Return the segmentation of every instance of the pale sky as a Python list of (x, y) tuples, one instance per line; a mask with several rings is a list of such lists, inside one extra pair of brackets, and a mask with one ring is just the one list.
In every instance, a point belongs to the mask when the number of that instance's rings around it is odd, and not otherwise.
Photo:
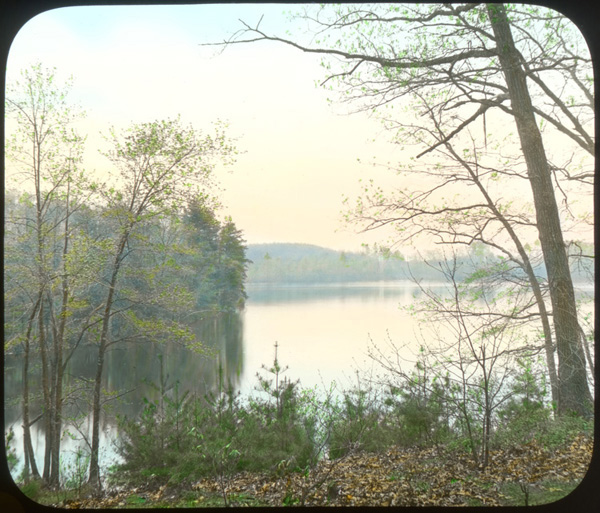
[(19, 32), (10, 49), (7, 67), (7, 83), (18, 76), (21, 70), (39, 61), (46, 67), (56, 67), (58, 79), (75, 78), (70, 99), (87, 111), (87, 119), (77, 128), (87, 136), (86, 170), (100, 172), (110, 164), (97, 151), (104, 143), (98, 132), (108, 133), (109, 126), (124, 127), (134, 123), (180, 116), (199, 130), (209, 130), (212, 120), (228, 120), (230, 135), (238, 139), (237, 147), (244, 152), (230, 171), (219, 170), (219, 180), (224, 188), (222, 215), (231, 215), (249, 243), (274, 242), (306, 242), (336, 249), (359, 250), (362, 242), (375, 242), (382, 234), (357, 234), (354, 227), (344, 225), (341, 216), (343, 194), (354, 198), (359, 192), (359, 180), (387, 173), (356, 161), (369, 162), (374, 155), (397, 161), (401, 156), (398, 147), (388, 143), (379, 122), (361, 114), (347, 115), (346, 107), (327, 103), (328, 93), (314, 84), (325, 77), (318, 56), (304, 54), (291, 48), (265, 42), (228, 47), (224, 53), (200, 43), (223, 41), (241, 27), (240, 18), (254, 24), (265, 14), (260, 27), (283, 34), (287, 28), (294, 29), (283, 12), (297, 7), (282, 5), (241, 5), (171, 6), (68, 7), (45, 12), (30, 20)]
[[(45, 12), (32, 19), (20, 30), (11, 47), (7, 65), (7, 82), (18, 78), (20, 71), (40, 61), (45, 67), (56, 67), (59, 81), (73, 75), (74, 84), (70, 98), (87, 112), (87, 119), (77, 128), (88, 136), (85, 168), (91, 173), (104, 173), (110, 163), (97, 152), (105, 143), (99, 132), (107, 134), (110, 126), (127, 127), (133, 122), (146, 122), (179, 116), (197, 129), (211, 131), (211, 122), (219, 119), (229, 122), (229, 134), (236, 139), (242, 153), (231, 170), (218, 169), (218, 180), (224, 189), (220, 197), (224, 206), (221, 215), (230, 215), (249, 243), (276, 242), (300, 242), (347, 250), (360, 250), (362, 243), (387, 243), (387, 234), (379, 230), (366, 234), (357, 233), (357, 227), (345, 225), (341, 215), (343, 197), (356, 198), (362, 189), (359, 180), (371, 179), (385, 188), (407, 186), (392, 171), (370, 165), (374, 158), (379, 162), (402, 162), (423, 150), (391, 144), (379, 121), (364, 114), (348, 114), (348, 106), (326, 100), (337, 96), (314, 85), (326, 78), (317, 55), (308, 55), (282, 44), (267, 42), (229, 46), (222, 54), (217, 48), (200, 45), (227, 39), (242, 26), (240, 19), (255, 25), (262, 17), (261, 28), (267, 32), (284, 36), (288, 28), (295, 37), (308, 37), (299, 21), (290, 22), (284, 11), (297, 11), (297, 5), (274, 5), (195, 5), (67, 7)], [(561, 147), (564, 140), (548, 147)], [(583, 210), (590, 209), (587, 198)]]

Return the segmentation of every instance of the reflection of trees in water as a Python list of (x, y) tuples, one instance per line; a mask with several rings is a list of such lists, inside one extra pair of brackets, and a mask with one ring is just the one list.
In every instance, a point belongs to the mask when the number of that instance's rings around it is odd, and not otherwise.
[[(201, 320), (193, 324), (192, 328), (200, 341), (210, 349), (210, 354), (202, 355), (173, 343), (134, 342), (115, 347), (106, 354), (107, 365), (103, 380), (103, 388), (117, 398), (109, 402), (111, 416), (115, 414), (130, 416), (136, 416), (143, 407), (143, 399), (157, 400), (160, 392), (160, 380), (162, 375), (167, 394), (172, 394), (176, 383), (180, 392), (187, 390), (200, 396), (215, 386), (219, 362), (223, 368), (223, 375), (234, 387), (238, 384), (243, 362), (243, 313), (225, 313), (208, 320)], [(5, 419), (7, 425), (20, 421), (21, 411), (20, 401), (22, 384), (20, 354), (5, 356)], [(65, 388), (82, 390), (94, 379), (97, 352), (97, 346), (89, 345), (78, 348), (68, 365), (65, 380)], [(32, 390), (40, 390), (39, 365), (33, 364), (30, 386)], [(67, 404), (65, 416), (81, 415), (84, 401), (79, 401), (77, 405)], [(33, 418), (41, 411), (41, 396), (32, 402)]]
[[(250, 284), (247, 290), (248, 301), (254, 304), (268, 304), (298, 302), (306, 303), (313, 301), (320, 301), (329, 299), (350, 298), (360, 298), (366, 301), (370, 299), (380, 300), (397, 299), (401, 302), (411, 298), (413, 294), (421, 294), (419, 288), (412, 282), (371, 282), (355, 283), (307, 284)], [(446, 284), (437, 284), (431, 283), (431, 287), (444, 287)]]
[[(198, 386), (204, 387), (204, 391), (215, 387), (217, 380), (218, 366), (222, 365), (224, 380), (236, 388), (243, 365), (243, 345), (244, 341), (243, 318), (243, 311), (234, 313), (225, 313), (207, 321), (202, 321), (192, 326), (199, 340), (218, 353), (212, 357), (208, 356), (202, 359), (202, 372), (196, 375), (192, 374), (188, 377), (189, 386), (183, 386), (183, 389), (196, 390)], [(179, 357), (185, 357), (181, 353)], [(184, 385), (184, 379), (180, 383)]]

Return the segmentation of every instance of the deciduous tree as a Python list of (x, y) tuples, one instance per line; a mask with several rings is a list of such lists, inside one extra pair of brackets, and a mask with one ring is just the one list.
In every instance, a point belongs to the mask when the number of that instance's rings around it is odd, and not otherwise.
[[(78, 292), (73, 286), (68, 264), (73, 226), (70, 219), (84, 204), (92, 189), (80, 167), (84, 140), (72, 127), (74, 121), (82, 115), (67, 102), (71, 82), (59, 86), (55, 79), (55, 70), (44, 69), (39, 63), (22, 72), (21, 79), (8, 86), (6, 102), (8, 121), (12, 129), (7, 146), (11, 177), (24, 190), (20, 199), (23, 208), (11, 210), (7, 225), (17, 238), (12, 240), (22, 249), (20, 255), (10, 259), (10, 265), (29, 269), (30, 277), (18, 272), (10, 278), (15, 286), (24, 290), (31, 300), (26, 312), (27, 320), (24, 332), (15, 334), (24, 341), (23, 380), (24, 450), (27, 462), (36, 475), (36, 464), (31, 444), (28, 377), (31, 340), (37, 339), (42, 362), (43, 419), (46, 439), (43, 479), (53, 487), (59, 484), (60, 441), (62, 432), (63, 380), (67, 332), (74, 301)], [(87, 327), (83, 323), (74, 329), (84, 333)]]
[[(93, 394), (91, 452), (88, 481), (95, 486), (100, 486), (99, 456), (102, 378), (106, 353), (109, 347), (121, 339), (111, 339), (110, 327), (118, 302), (121, 310), (128, 312), (130, 303), (135, 299), (128, 300), (126, 291), (121, 289), (121, 275), (131, 258), (136, 237), (140, 237), (143, 227), (152, 221), (182, 212), (183, 207), (193, 196), (209, 191), (212, 180), (212, 171), (217, 163), (228, 161), (236, 153), (221, 127), (217, 127), (215, 135), (201, 135), (191, 127), (183, 127), (179, 119), (136, 124), (121, 134), (112, 129), (110, 136), (113, 147), (106, 155), (114, 165), (118, 173), (120, 184), (116, 187), (105, 186), (101, 191), (105, 202), (105, 215), (111, 218), (115, 229), (109, 262), (104, 279), (105, 294), (100, 315), (100, 327), (98, 335), (98, 355)], [(134, 336), (160, 339), (168, 336), (185, 339), (189, 337), (189, 330), (177, 323), (157, 323), (155, 319), (147, 320), (138, 317), (135, 312), (129, 310), (127, 321), (134, 324)], [(178, 301), (175, 295), (171, 301)]]
[[(341, 102), (353, 105), (356, 110), (386, 112), (386, 123), (395, 142), (418, 147), (416, 159), (429, 158), (437, 149), (453, 146), (458, 155), (465, 138), (475, 137), (483, 148), (507, 136), (501, 153), (513, 177), (520, 177), (528, 183), (534, 210), (533, 223), (547, 272), (552, 321), (558, 357), (558, 412), (591, 415), (592, 409), (565, 239), (557, 193), (576, 183), (590, 187), (592, 172), (588, 157), (594, 156), (594, 105), (591, 60), (583, 39), (563, 15), (534, 5), (470, 4), (392, 4), (323, 6), (307, 8), (300, 14), (314, 34), (312, 46), (292, 39), (266, 34), (259, 26), (243, 22), (243, 28), (220, 45), (274, 41), (322, 56), (327, 75), (320, 85), (338, 84)], [(384, 196), (369, 204), (372, 226), (393, 225), (400, 220), (392, 214), (398, 209), (412, 208), (416, 219), (419, 201), (433, 196), (448, 182), (460, 183), (442, 160), (439, 169), (443, 180), (422, 193), (387, 202)], [(520, 225), (519, 215), (512, 217), (497, 208), (500, 204), (486, 199), (478, 204), (469, 203), (420, 212), (443, 226), (450, 216), (478, 208), (502, 214), (496, 221), (508, 221), (513, 228)], [(550, 152), (543, 143), (550, 138), (561, 141), (570, 153)], [(518, 136), (510, 138), (510, 129), (488, 133), (492, 126), (515, 126)], [(542, 319), (546, 318), (539, 291), (534, 291)], [(574, 199), (566, 193), (562, 199), (567, 207)], [(516, 250), (526, 270), (527, 262), (522, 251)], [(480, 182), (484, 196), (489, 183)], [(391, 117), (392, 108), (403, 112)], [(452, 236), (451, 230), (445, 233), (447, 243)], [(437, 165), (429, 161), (421, 169)], [(412, 236), (423, 234), (417, 228)], [(474, 231), (472, 241), (480, 239)]]

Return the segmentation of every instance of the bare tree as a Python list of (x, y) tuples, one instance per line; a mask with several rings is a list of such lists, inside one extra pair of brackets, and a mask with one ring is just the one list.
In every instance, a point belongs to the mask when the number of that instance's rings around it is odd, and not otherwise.
[(497, 409), (512, 396), (510, 381), (514, 374), (514, 359), (520, 355), (535, 353), (540, 349), (534, 345), (524, 345), (520, 339), (524, 337), (520, 329), (525, 320), (515, 323), (513, 307), (529, 301), (525, 294), (507, 301), (499, 298), (496, 293), (480, 283), (459, 283), (457, 262), (454, 258), (447, 262), (441, 263), (437, 269), (445, 278), (449, 286), (442, 294), (419, 285), (422, 297), (412, 309), (414, 315), (420, 319), (428, 333), (427, 338), (437, 341), (422, 347), (416, 361), (418, 373), (408, 371), (406, 365), (409, 361), (402, 349), (391, 343), (391, 354), (375, 344), (369, 351), (370, 357), (387, 372), (381, 379), (383, 384), (398, 383), (399, 389), (419, 387), (425, 397), (442, 403), (447, 411), (447, 422), (467, 439), (474, 463), (484, 470), (488, 465)]
[[(547, 288), (542, 287), (542, 278), (535, 270), (537, 257), (528, 248), (535, 223), (525, 205), (513, 199), (503, 199), (497, 187), (506, 188), (512, 183), (518, 189), (519, 176), (515, 179), (513, 170), (500, 167), (501, 163), (493, 164), (491, 149), (487, 150), (471, 137), (471, 148), (460, 153), (449, 140), (435, 150), (442, 155), (444, 166), (418, 167), (411, 169), (410, 174), (426, 175), (434, 179), (434, 185), (421, 191), (412, 187), (390, 192), (368, 186), (354, 208), (347, 212), (347, 221), (363, 224), (365, 230), (372, 230), (387, 225), (395, 225), (393, 244), (398, 245), (415, 239), (420, 235), (432, 237), (437, 244), (454, 246), (484, 244), (506, 259), (493, 268), (475, 270), (470, 280), (485, 280), (490, 287), (506, 284), (508, 280), (518, 287), (530, 289), (535, 299), (513, 315), (518, 318), (541, 322), (548, 369), (551, 385), (553, 401), (558, 404), (558, 379), (554, 358), (555, 351), (549, 313), (546, 307)], [(445, 139), (446, 135), (433, 115), (432, 124), (439, 140)], [(524, 272), (526, 279), (519, 279), (507, 262)], [(461, 189), (469, 191), (468, 196), (453, 194)], [(539, 316), (531, 314), (531, 307), (537, 308)]]
[[(529, 183), (535, 218), (529, 225), (536, 232), (547, 273), (554, 334), (558, 357), (558, 410), (561, 414), (573, 411), (587, 416), (592, 412), (584, 352), (581, 344), (574, 291), (555, 186), (571, 182), (590, 185), (592, 173), (587, 167), (573, 174), (567, 164), (552, 164), (544, 146), (544, 137), (562, 137), (579, 160), (594, 155), (593, 119), (594, 111), (591, 60), (582, 40), (564, 16), (554, 11), (534, 6), (468, 4), (393, 4), (325, 6), (307, 9), (299, 15), (312, 26), (313, 42), (307, 44), (265, 33), (260, 26), (242, 22), (244, 27), (221, 45), (273, 41), (325, 57), (328, 74), (321, 85), (337, 82), (343, 101), (366, 111), (396, 106), (409, 109), (387, 126), (399, 143), (419, 145), (418, 159), (451, 142), (457, 145), (469, 127), (473, 134), (478, 123), (479, 140), (488, 145), (488, 120), (517, 127), (518, 140), (510, 140), (515, 154), (525, 159), (523, 169), (514, 171), (512, 176), (520, 176)], [(452, 210), (454, 214), (480, 207), (489, 210), (491, 204), (485, 200), (477, 204), (467, 204)], [(428, 213), (444, 224), (451, 210), (442, 208)], [(376, 211), (380, 226), (394, 223), (394, 219)], [(545, 308), (538, 289), (533, 291), (543, 319)], [(511, 218), (502, 212), (504, 220), (514, 227), (520, 224), (518, 217)], [(522, 251), (516, 251), (526, 271), (528, 267)], [(416, 198), (408, 196), (404, 200), (416, 206)], [(543, 326), (547, 336), (550, 328), (548, 323)], [(427, 197), (435, 192), (435, 187), (425, 193)], [(528, 270), (532, 288), (536, 284)], [(429, 122), (423, 122), (420, 115), (425, 115)]]

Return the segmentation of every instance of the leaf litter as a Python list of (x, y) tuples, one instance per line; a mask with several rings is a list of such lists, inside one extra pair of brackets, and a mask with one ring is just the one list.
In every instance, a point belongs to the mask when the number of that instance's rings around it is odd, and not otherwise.
[(192, 506), (198, 507), (223, 505), (223, 485), (229, 502), (233, 506), (437, 506), (494, 506), (507, 505), (509, 499), (503, 491), (506, 483), (554, 492), (558, 483), (577, 483), (584, 477), (591, 462), (593, 438), (580, 433), (570, 444), (558, 449), (547, 449), (535, 441), (505, 450), (491, 450), (489, 466), (484, 470), (477, 468), (467, 453), (448, 450), (442, 447), (410, 448), (393, 447), (381, 453), (355, 452), (337, 460), (324, 460), (308, 472), (288, 471), (284, 473), (270, 472), (242, 472), (226, 478), (222, 481), (216, 478), (205, 478), (189, 486), (170, 487), (166, 485), (131, 488), (127, 490), (109, 490), (101, 497), (62, 501), (58, 506), (74, 509), (85, 508), (101, 508), (190, 506), (190, 500), (182, 502), (182, 498), (193, 496)]

